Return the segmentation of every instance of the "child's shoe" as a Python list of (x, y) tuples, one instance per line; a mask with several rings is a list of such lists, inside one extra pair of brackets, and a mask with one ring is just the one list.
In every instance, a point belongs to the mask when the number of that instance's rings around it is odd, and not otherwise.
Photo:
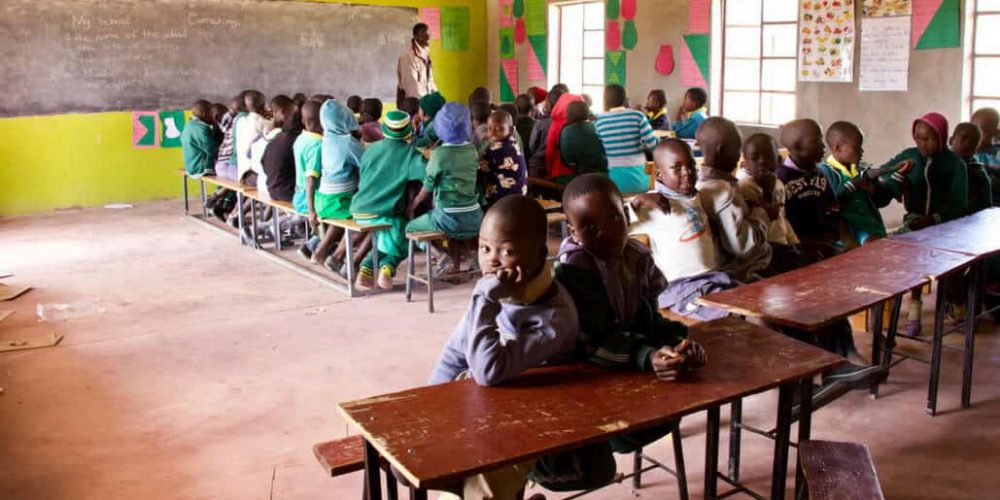
[(361, 267), (358, 272), (358, 276), (355, 283), (355, 287), (362, 290), (371, 290), (375, 285), (373, 271), (365, 267)]
[(904, 328), (903, 335), (912, 338), (919, 336), (921, 333), (921, 324), (922, 302), (919, 300), (910, 299), (908, 305), (908, 318)]
[(392, 290), (394, 286), (393, 279), (393, 269), (389, 266), (382, 266), (378, 276), (377, 283), (378, 287), (383, 290)]
[(328, 270), (341, 276), (347, 279), (347, 271), (346, 264), (341, 260), (335, 259), (332, 255), (327, 257), (323, 264)]

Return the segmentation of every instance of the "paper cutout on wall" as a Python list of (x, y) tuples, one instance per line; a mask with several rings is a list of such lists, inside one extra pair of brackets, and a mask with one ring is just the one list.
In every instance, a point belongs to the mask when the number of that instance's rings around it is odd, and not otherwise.
[(654, 68), (656, 72), (662, 75), (668, 75), (672, 74), (675, 65), (672, 45), (667, 44), (659, 46), (660, 48), (655, 59)]
[(543, 35), (547, 32), (546, 17), (546, 13), (547, 5), (546, 0), (525, 0), (525, 19), (526, 33), (528, 36)]
[(499, 31), (500, 53), (500, 57), (505, 59), (508, 58), (514, 58), (514, 32), (513, 28), (501, 28)]
[(441, 39), (441, 10), (438, 8), (421, 8), (419, 11), (421, 23), (422, 22), (428, 25), (428, 33), (431, 39)]
[(911, 43), (912, 47), (919, 50), (954, 47), (960, 47), (960, 27), (959, 0), (913, 0), (912, 11)]
[(701, 34), (689, 34), (683, 36), (684, 43), (680, 51), (680, 64), (681, 68), (680, 83), (685, 86), (692, 87), (707, 87), (709, 76), (709, 36)]
[(540, 81), (544, 83), (546, 78), (547, 64), (547, 37), (543, 35), (529, 37), (529, 47), (527, 59), (527, 78), (531, 81)]
[(518, 94), (518, 61), (515, 59), (502, 59), (500, 65), (500, 102), (513, 102)]
[(869, 18), (901, 16), (908, 16), (911, 12), (911, 0), (863, 0), (862, 16)]
[(710, 17), (711, 13), (710, 0), (688, 0), (688, 32), (695, 34), (706, 34), (710, 32)]
[(606, 0), (606, 11), (605, 15), (606, 19), (611, 20), (615, 20), (619, 18), (620, 12), (620, 4), (619, 0)]
[(621, 34), (618, 20), (608, 21), (605, 33), (605, 47), (606, 51), (618, 50), (621, 46)]
[(526, 33), (525, 22), (523, 18), (515, 18), (514, 35), (514, 39), (516, 43), (521, 44), (525, 42), (527, 37)]
[(184, 110), (166, 110), (158, 112), (160, 133), (160, 147), (165, 148), (176, 148), (181, 147), (181, 142), (180, 138), (184, 127)]
[(514, 0), (512, 7), (512, 13), (515, 18), (523, 18), (525, 11), (525, 0)]
[(805, 0), (801, 3), (799, 29), (799, 80), (819, 82), (849, 82), (853, 80), (853, 60), (856, 35), (854, 14), (855, 10), (854, 0), (840, 0), (831, 3)]
[(635, 48), (637, 44), (637, 32), (635, 23), (632, 19), (625, 22), (624, 30), (622, 34), (622, 45), (626, 50), (631, 50)]
[(513, 28), (513, 0), (499, 0), (499, 8), (498, 12), (499, 18), (499, 26), (502, 28)]
[(470, 11), (468, 7), (445, 7), (440, 9), (442, 49), (446, 51), (464, 51), (469, 49), (469, 37)]
[(637, 9), (637, 0), (621, 0), (621, 14), (624, 19), (631, 20), (635, 18)]
[(871, 18), (862, 19), (861, 29), (860, 52), (859, 91), (906, 91), (908, 84), (908, 66), (911, 19), (907, 16)]
[(607, 51), (605, 59), (605, 84), (610, 85), (614, 84), (626, 86), (626, 51)]
[(158, 146), (159, 142), (159, 136), (157, 128), (158, 120), (156, 112), (147, 112), (137, 111), (132, 113), (132, 146), (137, 149), (154, 148)]

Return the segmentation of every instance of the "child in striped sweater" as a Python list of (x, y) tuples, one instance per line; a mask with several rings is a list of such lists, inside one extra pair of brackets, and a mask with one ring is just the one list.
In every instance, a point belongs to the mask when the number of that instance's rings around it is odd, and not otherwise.
[(653, 150), (658, 141), (644, 113), (624, 107), (628, 96), (621, 85), (610, 85), (605, 88), (605, 106), (609, 111), (597, 117), (596, 126), (598, 134), (604, 146), (608, 160), (609, 175), (622, 193), (627, 194), (646, 192), (650, 185), (649, 177), (645, 172), (646, 159), (643, 149)]

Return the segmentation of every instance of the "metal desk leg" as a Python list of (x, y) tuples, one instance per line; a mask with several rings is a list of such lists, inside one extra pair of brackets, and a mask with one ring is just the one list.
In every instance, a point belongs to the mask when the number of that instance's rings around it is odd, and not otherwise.
[(243, 233), (244, 223), (244, 215), (242, 210), (244, 199), (243, 194), (237, 190), (236, 194), (237, 200), (237, 228), (240, 236), (239, 237), (241, 244), (243, 243), (244, 239)]
[(888, 369), (892, 362), (892, 355), (895, 345), (895, 340), (903, 297), (904, 296), (900, 295), (893, 299), (889, 325), (884, 346), (884, 351), (881, 358), (882, 366)]
[(713, 500), (717, 498), (718, 452), (719, 444), (720, 406), (713, 406), (707, 410), (706, 443), (704, 487), (704, 498), (708, 500)]
[(271, 210), (272, 216), (272, 230), (274, 237), (275, 248), (277, 252), (281, 252), (282, 248), (279, 217), (279, 212), (276, 208)]
[(935, 314), (932, 345), (931, 363), (930, 370), (927, 404), (927, 414), (931, 416), (936, 416), (937, 397), (943, 337), (944, 301), (945, 292), (943, 287), (939, 283), (935, 303)]
[(732, 402), (730, 406), (731, 412), (730, 429), (728, 474), (730, 479), (734, 482), (738, 482), (740, 478), (741, 431), (742, 427), (742, 397)]
[(679, 423), (678, 426), (670, 435), (673, 446), (675, 462), (675, 471), (678, 484), (680, 500), (689, 500), (689, 495), (687, 485), (686, 470), (683, 451), (683, 447)]
[(388, 500), (398, 500), (398, 492), (397, 481), (395, 477), (391, 471), (386, 471), (386, 482), (387, 496)]
[(182, 187), (184, 206), (184, 214), (187, 215), (189, 214), (189, 203), (188, 182), (188, 178), (183, 175), (181, 176), (182, 182)]
[(408, 252), (406, 277), (405, 286), (405, 293), (407, 302), (411, 302), (412, 292), (412, 279), (414, 271), (415, 247), (415, 241), (411, 239), (408, 239)]
[(633, 466), (632, 489), (636, 492), (642, 488), (642, 447), (633, 452)]
[(434, 313), (433, 292), (433, 286), (434, 278), (432, 269), (431, 248), (431, 242), (427, 242), (426, 253), (426, 265), (427, 279), (428, 301), (429, 312)]
[(772, 472), (772, 481), (770, 499), (775, 500), (784, 500), (785, 492), (788, 458), (790, 443), (791, 412), (792, 400), (792, 391), (797, 388), (798, 384), (793, 382), (782, 385), (779, 389), (779, 396), (777, 420), (775, 434), (774, 457)]
[(962, 408), (970, 407), (973, 363), (974, 359), (975, 324), (978, 310), (977, 305), (977, 299), (978, 291), (982, 289), (981, 278), (985, 273), (982, 272), (982, 261), (972, 264), (968, 278), (966, 307), (967, 311), (966, 317), (965, 346), (961, 403)]
[[(811, 436), (812, 388), (812, 383), (811, 379), (804, 379), (799, 382), (800, 400), (800, 414), (798, 422), (798, 433), (797, 442), (800, 443), (810, 440)], [(805, 480), (798, 454), (796, 454), (795, 497), (797, 499), (804, 498), (805, 486)]]
[(252, 248), (257, 249), (258, 247), (257, 223), (256, 208), (256, 203), (254, 199), (250, 197), (250, 206), (251, 224), (250, 231), (252, 239)]
[(201, 204), (203, 214), (203, 218), (207, 219), (208, 215), (208, 210), (206, 206), (207, 201), (205, 181), (200, 179)]
[(347, 276), (347, 288), (349, 297), (354, 298), (355, 267), (354, 262), (353, 247), (351, 235), (351, 232), (345, 229), (343, 237), (346, 239), (346, 254)]
[(427, 497), (427, 492), (425, 489), (412, 487), (410, 489), (410, 500), (427, 500), (428, 496)]
[(365, 446), (365, 478), (368, 500), (382, 500), (380, 461), (378, 452), (366, 439)]
[[(882, 349), (883, 316), (884, 310), (884, 302), (880, 302), (879, 304), (869, 309), (870, 314), (874, 314), (872, 324), (872, 349), (870, 362), (872, 366), (881, 366), (880, 358)], [(872, 399), (878, 398), (879, 384), (875, 381), (869, 388), (870, 395)]]
[[(378, 231), (370, 233), (371, 242), (370, 249), (373, 259), (373, 293), (379, 293), (381, 291), (377, 283), (378, 276), (380, 275), (380, 269), (378, 245)], [(362, 235), (362, 241), (363, 239), (363, 233)]]

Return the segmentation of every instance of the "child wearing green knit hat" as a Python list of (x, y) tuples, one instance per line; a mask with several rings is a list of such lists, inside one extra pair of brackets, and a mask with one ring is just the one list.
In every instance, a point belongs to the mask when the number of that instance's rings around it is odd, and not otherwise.
[(376, 278), (373, 266), (374, 259), (371, 253), (362, 261), (356, 284), (360, 288), (370, 288), (374, 286), (384, 289), (392, 289), (396, 266), (406, 258), (406, 247), (404, 210), (406, 206), (405, 197), (407, 183), (412, 180), (423, 180), (425, 173), (426, 160), (411, 143), (413, 128), (409, 115), (402, 111), (394, 110), (387, 113), (381, 125), (383, 140), (370, 145), (362, 158), (359, 174), (359, 188), (352, 200), (350, 208), (354, 219), (360, 225), (390, 225), (388, 229), (381, 230), (376, 233), (373, 251), (378, 251), (379, 272)]
[(434, 129), (433, 121), (437, 114), (444, 106), (447, 102), (444, 96), (439, 92), (434, 92), (424, 96), (419, 99), (419, 109), (418, 113), (422, 131), (421, 135), (414, 141), (415, 147), (423, 148), (428, 146), (433, 147), (438, 142), (438, 138)]

